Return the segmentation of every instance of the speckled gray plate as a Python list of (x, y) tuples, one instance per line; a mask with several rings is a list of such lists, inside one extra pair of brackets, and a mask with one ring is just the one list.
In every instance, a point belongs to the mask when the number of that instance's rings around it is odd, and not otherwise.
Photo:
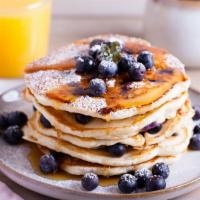
[[(25, 143), (19, 146), (13, 146), (7, 145), (0, 137), (0, 171), (3, 173), (15, 182), (33, 191), (55, 198), (69, 200), (92, 200), (96, 199), (101, 200), (110, 200), (119, 199), (123, 200), (132, 199), (143, 199), (158, 200), (170, 199), (181, 195), (191, 191), (200, 186), (200, 152), (189, 152), (184, 154), (180, 161), (170, 167), (171, 172), (170, 176), (167, 180), (167, 189), (153, 192), (134, 193), (126, 195), (118, 193), (117, 186), (101, 187), (100, 186), (92, 192), (83, 191), (80, 184), (80, 181), (72, 181), (68, 180), (64, 181), (51, 180), (46, 178), (41, 177), (35, 174), (27, 157), (30, 150), (29, 146)], [(21, 110), (27, 113), (32, 112), (32, 106), (24, 101), (20, 98), (20, 93), (23, 87), (19, 87), (9, 90), (0, 96), (0, 108), (1, 112), (6, 111)], [(190, 93), (193, 104), (200, 102), (200, 94), (190, 89)]]

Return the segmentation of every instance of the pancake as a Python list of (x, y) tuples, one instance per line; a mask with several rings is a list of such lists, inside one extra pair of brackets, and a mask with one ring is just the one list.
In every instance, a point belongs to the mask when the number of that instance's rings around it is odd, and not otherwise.
[(24, 134), (23, 138), (28, 141), (35, 143), (48, 148), (57, 152), (61, 152), (63, 153), (79, 159), (84, 160), (88, 162), (111, 166), (128, 166), (138, 164), (152, 159), (158, 156), (174, 156), (186, 150), (190, 140), (192, 132), (192, 120), (187, 120), (187, 126), (182, 128), (173, 135), (156, 145), (153, 145), (145, 149), (141, 150), (135, 150), (131, 148), (128, 152), (121, 157), (112, 157), (109, 153), (102, 149), (90, 149), (82, 148), (56, 138), (44, 135), (39, 132), (34, 125), (29, 122), (28, 125), (24, 127)]
[[(117, 167), (109, 166), (105, 166), (97, 164), (91, 163), (65, 155), (60, 159), (59, 164), (59, 168), (64, 171), (70, 174), (77, 175), (84, 175), (85, 173), (92, 172), (98, 175), (107, 176), (113, 176), (118, 175), (145, 168), (148, 169), (152, 168), (153, 165), (159, 162), (163, 162), (167, 164), (172, 164), (179, 159), (182, 154), (181, 152), (181, 154), (174, 156), (164, 156), (156, 157), (150, 160), (137, 165), (129, 166), (123, 166)], [(43, 153), (48, 155), (51, 151), (49, 149), (39, 146), (38, 145), (39, 150)]]
[(100, 140), (92, 138), (87, 138), (79, 137), (64, 133), (52, 127), (53, 128), (44, 128), (40, 121), (40, 113), (36, 112), (30, 120), (31, 123), (35, 126), (38, 131), (44, 135), (54, 137), (63, 140), (80, 147), (87, 148), (96, 148), (102, 146), (110, 146), (119, 143), (134, 147), (135, 148), (144, 148), (144, 144), (146, 146), (158, 143), (162, 141), (167, 137), (169, 137), (172, 135), (182, 127), (183, 127), (184, 123), (188, 120), (193, 116), (193, 111), (192, 111), (189, 103), (188, 102), (189, 105), (185, 105), (183, 108), (178, 111), (176, 116), (173, 118), (168, 120), (162, 125), (162, 129), (156, 134), (149, 134), (148, 132), (144, 133), (144, 137), (143, 135), (138, 133), (137, 135), (123, 139), (119, 140)]
[[(145, 113), (152, 110), (173, 99), (179, 97), (182, 93), (187, 91), (190, 83), (189, 79), (185, 73), (183, 64), (176, 58), (165, 50), (153, 47), (147, 42), (140, 39), (116, 35), (102, 35), (78, 41), (44, 58), (30, 64), (26, 67), (25, 82), (26, 86), (41, 105), (53, 107), (54, 109), (68, 111), (68, 112), (86, 114), (90, 116), (103, 119), (108, 121), (113, 120), (122, 119)], [(75, 57), (87, 54), (90, 42), (95, 38), (109, 40), (114, 39), (119, 41), (137, 57), (138, 53), (145, 49), (153, 53), (155, 64), (155, 70), (151, 70), (147, 71), (144, 80), (140, 82), (131, 82), (126, 83), (122, 82), (122, 75), (118, 75), (115, 79), (115, 87), (108, 87), (108, 90), (103, 97), (91, 97), (81, 92), (88, 87), (89, 81), (91, 79), (91, 75), (81, 76), (75, 73)]]
[(54, 127), (64, 133), (70, 134), (75, 136), (82, 137), (99, 139), (108, 140), (115, 140), (124, 139), (133, 136), (137, 134), (146, 126), (154, 122), (163, 123), (166, 119), (170, 119), (175, 117), (178, 109), (184, 106), (184, 104), (188, 97), (187, 93), (182, 94), (181, 96), (168, 102), (154, 110), (151, 111), (143, 115), (137, 115), (126, 119), (106, 122), (106, 121), (96, 118), (92, 119), (88, 124), (84, 125), (80, 124), (76, 122), (73, 115), (69, 113), (57, 110), (50, 107), (45, 107), (38, 103), (33, 96), (26, 92), (25, 96), (31, 101), (39, 112), (43, 114)]

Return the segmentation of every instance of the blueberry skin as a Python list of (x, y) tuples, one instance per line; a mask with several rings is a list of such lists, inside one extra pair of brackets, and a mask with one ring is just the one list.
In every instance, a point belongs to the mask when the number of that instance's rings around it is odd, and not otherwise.
[(129, 70), (129, 69), (133, 64), (134, 63), (136, 62), (133, 56), (128, 54), (122, 54), (121, 58), (118, 64), (119, 70), (121, 72), (125, 72)]
[(105, 43), (105, 41), (101, 39), (95, 39), (91, 41), (89, 46), (90, 48), (96, 45), (101, 45)]
[(193, 134), (200, 134), (200, 124), (199, 124), (195, 126), (193, 130)]
[(157, 130), (158, 132), (158, 130), (160, 126), (160, 124), (156, 122), (153, 122), (143, 128), (141, 131), (142, 132), (146, 132), (155, 133)]
[(160, 162), (161, 163), (157, 163), (152, 167), (152, 171), (153, 175), (159, 175), (163, 177), (164, 179), (168, 178), (168, 177), (170, 173), (169, 167), (166, 163)]
[(89, 116), (84, 115), (80, 114), (75, 114), (75, 119), (78, 123), (83, 124), (87, 124), (91, 119), (91, 117)]
[(146, 184), (146, 191), (154, 191), (164, 189), (166, 188), (166, 182), (164, 178), (161, 176), (156, 175), (152, 176), (148, 178), (147, 177)]
[(116, 76), (118, 72), (118, 69), (117, 64), (109, 60), (102, 60), (99, 65), (98, 67), (98, 71), (100, 75), (101, 76), (105, 78), (110, 78)]
[(94, 59), (90, 56), (81, 56), (83, 57), (78, 57), (76, 60), (76, 72), (81, 74), (86, 73), (93, 72), (95, 69), (96, 68)]
[(90, 81), (88, 91), (89, 95), (96, 97), (102, 96), (102, 95), (106, 93), (106, 91), (107, 91), (105, 82), (101, 79), (96, 78), (94, 79), (93, 79)]
[(138, 56), (137, 61), (143, 64), (146, 68), (146, 70), (148, 70), (152, 68), (154, 64), (154, 61), (152, 53), (151, 53), (148, 51), (142, 51)]
[(108, 146), (107, 149), (110, 154), (115, 157), (120, 157), (125, 154), (127, 150), (126, 151), (126, 146), (123, 144), (118, 143), (111, 146)]
[(150, 171), (150, 170), (143, 168), (145, 169), (142, 169), (135, 171), (134, 175), (137, 179), (137, 187), (139, 188), (143, 188), (145, 187), (147, 178), (148, 178), (153, 175), (152, 174)]
[(92, 41), (89, 46), (90, 47), (89, 51), (89, 55), (93, 57), (95, 59), (96, 59), (98, 54), (101, 52), (101, 48), (102, 44), (105, 44), (105, 41), (101, 39), (96, 39)]
[(194, 106), (193, 108), (195, 111), (195, 115), (194, 113), (193, 120), (195, 121), (200, 119), (200, 106)]
[(40, 119), (40, 121), (43, 126), (43, 127), (48, 128), (52, 128), (53, 127), (49, 121), (41, 114)]
[(87, 173), (82, 177), (81, 182), (82, 186), (85, 190), (90, 191), (91, 191), (98, 187), (99, 183), (99, 179), (97, 175), (93, 173)]
[(3, 133), (3, 138), (8, 144), (12, 145), (16, 145), (20, 143), (21, 143), (23, 134), (23, 132), (18, 125), (14, 125), (16, 126), (11, 126), (6, 129)]
[(7, 114), (7, 119), (10, 127), (11, 126), (18, 125), (19, 127), (23, 127), (25, 124), (26, 126), (26, 124), (28, 120), (28, 118), (26, 114), (20, 111), (13, 111), (15, 112), (11, 112)]
[(148, 133), (152, 134), (156, 134), (157, 133), (162, 129), (162, 125), (157, 123), (157, 124), (158, 125), (153, 128), (149, 130), (148, 129)]
[(44, 155), (40, 158), (39, 165), (41, 171), (46, 174), (55, 173), (57, 171), (58, 167), (57, 161), (56, 161), (55, 157), (51, 154), (46, 154)]
[(2, 129), (2, 130), (7, 128), (9, 125), (8, 119), (7, 118), (7, 114), (5, 113), (3, 114), (1, 114), (0, 117), (0, 129)]
[(121, 176), (119, 180), (118, 185), (119, 190), (123, 193), (127, 193), (125, 194), (131, 193), (136, 190), (137, 186), (137, 181), (136, 177), (130, 174), (125, 174)]
[(200, 134), (195, 134), (195, 136), (194, 134), (190, 140), (189, 147), (189, 149), (194, 150), (200, 150)]
[(129, 75), (132, 81), (142, 81), (144, 78), (146, 72), (146, 68), (145, 67), (142, 63), (134, 62), (129, 68), (128, 73), (129, 71)]

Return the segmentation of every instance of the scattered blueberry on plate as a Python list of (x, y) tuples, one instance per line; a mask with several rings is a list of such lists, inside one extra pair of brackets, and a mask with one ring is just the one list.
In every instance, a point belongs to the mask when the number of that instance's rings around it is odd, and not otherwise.
[(147, 177), (146, 184), (146, 190), (147, 192), (159, 190), (167, 188), (166, 187), (166, 183), (165, 179), (161, 176), (157, 175), (154, 175), (152, 176), (148, 178)]
[(131, 193), (137, 189), (137, 178), (134, 176), (130, 174), (125, 174), (121, 176), (119, 180), (118, 185), (119, 190), (123, 193)]
[(168, 178), (170, 172), (169, 167), (166, 163), (160, 162), (161, 163), (157, 163), (152, 167), (152, 171), (153, 175), (159, 175), (163, 177), (164, 179)]
[(200, 134), (194, 134), (190, 140), (189, 147), (189, 149), (194, 150), (200, 150)]
[(137, 179), (137, 187), (139, 188), (143, 188), (145, 187), (147, 178), (148, 178), (152, 175), (151, 171), (145, 168), (138, 170), (135, 171), (134, 175)]
[(199, 124), (195, 126), (193, 130), (193, 134), (200, 134), (200, 124)]
[(193, 117), (194, 122), (195, 121), (200, 119), (200, 106), (194, 106), (193, 108), (195, 112), (194, 116)]
[(7, 128), (7, 129), (3, 131), (3, 138), (8, 144), (12, 145), (16, 145), (22, 142), (23, 131), (21, 129), (18, 125), (14, 125), (16, 126), (11, 126)]
[(55, 173), (56, 172), (58, 168), (58, 164), (55, 158), (52, 154), (47, 154), (43, 155), (40, 159), (39, 166), (41, 171), (46, 174), (53, 173)]
[(87, 173), (82, 177), (81, 182), (82, 186), (85, 190), (90, 191), (91, 191), (98, 187), (99, 183), (99, 179), (97, 175), (93, 173)]

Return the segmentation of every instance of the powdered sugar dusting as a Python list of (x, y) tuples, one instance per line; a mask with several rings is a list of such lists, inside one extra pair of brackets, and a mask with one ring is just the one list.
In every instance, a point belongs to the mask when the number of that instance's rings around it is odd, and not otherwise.
[(48, 66), (57, 64), (62, 62), (63, 61), (68, 60), (72, 58), (76, 57), (85, 53), (88, 49), (88, 45), (78, 45), (72, 44), (66, 47), (61, 48), (58, 50), (49, 55), (34, 62), (28, 65), (28, 67), (31, 67), (36, 65), (39, 66)]
[(165, 61), (168, 66), (171, 67), (177, 68), (184, 72), (185, 72), (184, 66), (185, 67), (183, 63), (177, 58), (171, 54), (166, 54), (165, 57)]
[(48, 91), (63, 85), (67, 84), (80, 82), (81, 78), (82, 77), (76, 74), (74, 68), (73, 70), (67, 71), (50, 70), (46, 71), (39, 71), (34, 73), (28, 74), (25, 75), (25, 82), (27, 86), (27, 87), (31, 88), (34, 92), (40, 95), (44, 94)]

